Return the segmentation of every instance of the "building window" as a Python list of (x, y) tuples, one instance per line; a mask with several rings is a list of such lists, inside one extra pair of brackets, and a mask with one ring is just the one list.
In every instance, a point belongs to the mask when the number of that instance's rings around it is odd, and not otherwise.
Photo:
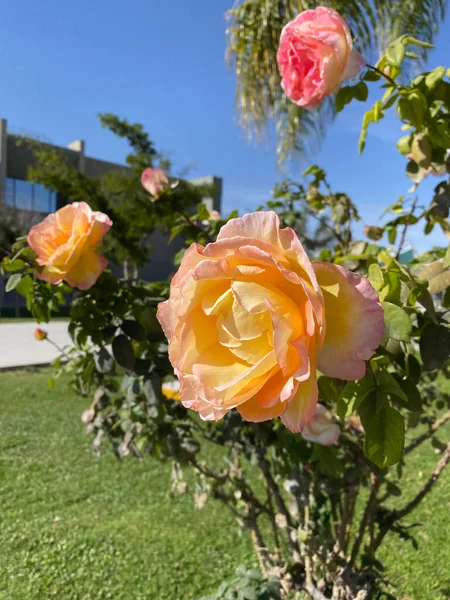
[(6, 205), (14, 207), (23, 210), (31, 210), (44, 213), (54, 212), (56, 209), (56, 193), (39, 184), (23, 180), (7, 178), (6, 183)]

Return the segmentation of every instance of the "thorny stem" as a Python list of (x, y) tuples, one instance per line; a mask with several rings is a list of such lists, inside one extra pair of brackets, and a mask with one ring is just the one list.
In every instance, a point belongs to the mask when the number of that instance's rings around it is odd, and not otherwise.
[(309, 529), (310, 515), (309, 498), (307, 503), (304, 508), (304, 525), (306, 542), (305, 563), (305, 567), (306, 589), (313, 588), (312, 575), (312, 570), (311, 559), (309, 551)]
[(270, 465), (266, 458), (265, 459), (261, 451), (258, 451), (258, 463), (266, 481), (268, 487), (273, 495), (277, 509), (286, 519), (287, 523), (292, 527), (296, 527), (296, 523), (293, 522), (291, 515), (288, 510), (279, 490), (278, 486), (275, 481), (270, 470)]
[[(409, 222), (407, 222), (404, 226), (396, 254), (396, 259), (398, 259), (402, 250), (405, 240), (407, 231), (409, 226)], [(411, 206), (411, 210), (410, 211), (409, 216), (413, 216), (415, 210), (417, 205), (418, 199), (418, 197), (416, 196)]]
[(252, 542), (260, 565), (261, 571), (264, 577), (268, 578), (267, 566), (271, 563), (269, 554), (266, 545), (264, 541), (260, 530), (257, 524), (256, 515), (251, 510), (247, 521), (250, 528)]

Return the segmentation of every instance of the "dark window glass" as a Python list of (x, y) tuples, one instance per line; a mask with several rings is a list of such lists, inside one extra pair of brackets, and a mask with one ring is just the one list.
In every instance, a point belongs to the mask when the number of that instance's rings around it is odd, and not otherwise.
[(43, 186), (39, 184), (34, 184), (34, 210), (40, 212), (50, 212), (51, 210), (50, 195), (50, 191)]
[(27, 210), (32, 210), (33, 190), (33, 186), (30, 182), (22, 180), (15, 180), (15, 205), (18, 209)]
[(15, 206), (15, 180), (7, 177), (6, 182), (6, 195), (5, 202), (7, 206)]
[(23, 210), (33, 210), (38, 212), (47, 213), (56, 211), (56, 193), (45, 188), (43, 185), (22, 180), (6, 178), (6, 206), (13, 206)]

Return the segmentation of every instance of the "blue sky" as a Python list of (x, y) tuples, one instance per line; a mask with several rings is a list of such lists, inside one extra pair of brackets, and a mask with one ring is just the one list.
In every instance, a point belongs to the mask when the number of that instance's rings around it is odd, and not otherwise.
[[(269, 197), (269, 191), (282, 176), (277, 170), (273, 139), (267, 139), (263, 145), (248, 144), (246, 134), (237, 125), (234, 104), (235, 80), (224, 62), (226, 22), (224, 16), (233, 0), (162, 0), (79, 0), (75, 3), (48, 0), (38, 3), (33, 0), (9, 1), (0, 21), (0, 116), (7, 118), (9, 131), (43, 135), (55, 144), (65, 145), (77, 138), (86, 140), (88, 155), (119, 162), (124, 161), (126, 146), (98, 125), (97, 112), (112, 112), (145, 126), (157, 146), (170, 154), (176, 171), (191, 165), (191, 176), (214, 174), (224, 179), (223, 213), (237, 207), (242, 212), (250, 210)], [(371, 128), (364, 156), (357, 155), (357, 143), (364, 106), (353, 104), (343, 112), (329, 129), (322, 149), (313, 159), (327, 170), (333, 189), (348, 192), (356, 203), (365, 223), (376, 224), (384, 208), (406, 192), (410, 184), (404, 173), (404, 160), (394, 147), (399, 135), (399, 124), (393, 116)], [(450, 27), (448, 23), (442, 26), (436, 46), (430, 57), (430, 66), (450, 65)], [(411, 229), (409, 240), (419, 251), (437, 243), (447, 245), (447, 239), (439, 233), (424, 239), (420, 230)], [(436, 179), (430, 176), (421, 186), (420, 196), (424, 203), (429, 202)], [(290, 177), (299, 177), (307, 163), (298, 163), (289, 170)]]

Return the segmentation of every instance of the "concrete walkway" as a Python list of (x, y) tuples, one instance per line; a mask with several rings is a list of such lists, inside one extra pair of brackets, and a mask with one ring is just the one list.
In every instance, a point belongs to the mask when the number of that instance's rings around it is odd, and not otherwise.
[(6, 323), (0, 323), (0, 369), (48, 364), (57, 358), (60, 354), (56, 348), (46, 340), (42, 341), (37, 341), (34, 336), (35, 329), (39, 327), (48, 333), (49, 337), (60, 347), (68, 346), (72, 346), (71, 340), (68, 331), (68, 322), (62, 321), (57, 321), (47, 324), (44, 323), (39, 325), (31, 321), (30, 322)]

